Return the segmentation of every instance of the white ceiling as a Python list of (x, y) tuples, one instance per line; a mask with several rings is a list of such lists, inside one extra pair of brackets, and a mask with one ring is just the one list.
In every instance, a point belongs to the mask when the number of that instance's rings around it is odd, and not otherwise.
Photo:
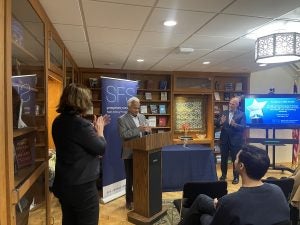
[[(292, 20), (300, 24), (300, 10), (293, 10), (300, 7), (300, 0), (104, 0), (39, 0), (44, 8), (78, 66), (83, 67), (122, 69), (154, 70), (175, 71), (200, 71), (223, 72), (251, 72), (267, 68), (258, 66), (254, 61), (254, 41), (245, 37), (249, 32), (275, 20)], [(178, 47), (187, 47), (196, 49), (192, 54), (178, 54)], [(172, 19), (177, 21), (177, 26), (170, 28), (163, 26), (163, 20)], [(139, 63), (135, 60), (142, 57), (145, 62)], [(203, 61), (211, 61), (210, 65), (202, 65)]]

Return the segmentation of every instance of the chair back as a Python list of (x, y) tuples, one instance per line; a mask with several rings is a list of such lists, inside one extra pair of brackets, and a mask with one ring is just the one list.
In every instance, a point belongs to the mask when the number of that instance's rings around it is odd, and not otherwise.
[(288, 202), (290, 199), (290, 198), (294, 183), (294, 179), (292, 178), (275, 179), (271, 178), (272, 179), (266, 179), (262, 180), (263, 182), (268, 183), (274, 184), (280, 187), (284, 194)]
[(282, 222), (281, 222), (273, 224), (271, 225), (290, 225), (291, 224), (290, 221), (284, 221)]
[(228, 193), (227, 186), (227, 182), (225, 181), (213, 181), (211, 182), (189, 182), (184, 184), (183, 191), (183, 199), (186, 199), (184, 208), (185, 207), (189, 207), (193, 202), (199, 194), (203, 194), (207, 195), (212, 198), (219, 198), (227, 194)]

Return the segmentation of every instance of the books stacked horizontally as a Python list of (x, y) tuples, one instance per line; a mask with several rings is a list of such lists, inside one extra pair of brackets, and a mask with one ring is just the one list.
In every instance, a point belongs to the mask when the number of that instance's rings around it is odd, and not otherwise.
[(231, 82), (226, 82), (224, 86), (226, 92), (227, 91), (233, 91), (233, 83)]

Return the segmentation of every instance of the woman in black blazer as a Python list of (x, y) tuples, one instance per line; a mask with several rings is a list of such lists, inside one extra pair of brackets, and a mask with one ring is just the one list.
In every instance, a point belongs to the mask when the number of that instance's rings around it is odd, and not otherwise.
[(83, 118), (82, 117), (92, 105), (90, 90), (81, 85), (75, 84), (71, 84), (64, 89), (57, 110), (59, 114), (54, 121), (52, 127), (52, 134), (56, 150), (56, 156), (55, 177), (53, 187), (53, 192), (60, 202), (62, 211), (62, 225), (97, 225), (99, 218), (99, 198), (96, 185), (96, 181), (99, 176), (99, 158), (104, 155), (106, 143), (103, 133), (105, 125), (109, 123), (109, 117), (105, 115), (94, 119), (93, 123)]

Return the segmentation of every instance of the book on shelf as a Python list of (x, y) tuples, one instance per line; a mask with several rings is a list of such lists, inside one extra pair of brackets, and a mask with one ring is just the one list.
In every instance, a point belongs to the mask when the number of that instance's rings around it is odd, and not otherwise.
[(27, 137), (25, 138), (14, 140), (14, 148), (15, 154), (16, 166), (19, 170), (20, 169), (24, 167), (29, 166), (33, 164), (33, 161), (32, 146), (30, 146), (30, 142), (28, 138)]
[(224, 85), (225, 91), (233, 91), (233, 83), (231, 82), (226, 82)]
[(229, 101), (230, 99), (230, 93), (226, 92), (224, 92), (224, 101)]
[(150, 108), (152, 114), (157, 114), (158, 112), (157, 105), (153, 104), (152, 105), (151, 103)]
[(220, 137), (221, 131), (215, 131), (214, 138), (216, 139), (220, 139)]
[(90, 88), (97, 88), (98, 86), (98, 78), (89, 78), (89, 84)]
[(161, 101), (167, 101), (168, 96), (167, 98), (167, 92), (161, 92)]
[(140, 108), (140, 113), (145, 114), (149, 113), (148, 112), (147, 107), (147, 105), (141, 105)]
[(154, 89), (155, 88), (154, 85), (154, 81), (152, 80), (146, 80), (146, 89)]
[(138, 89), (144, 89), (146, 85), (144, 80), (138, 80)]
[(242, 91), (243, 90), (243, 86), (242, 82), (237, 82), (235, 85), (235, 91)]
[(145, 99), (148, 100), (152, 100), (152, 93), (150, 92), (145, 92)]
[(167, 80), (160, 80), (159, 83), (159, 89), (162, 90), (167, 90), (168, 82)]
[(166, 114), (166, 105), (164, 104), (160, 104), (159, 107), (159, 114)]
[(217, 105), (215, 105), (214, 108), (214, 112), (215, 114), (219, 114), (220, 112), (220, 107)]
[(165, 116), (159, 116), (158, 121), (158, 126), (161, 127), (165, 127), (167, 123), (167, 117)]
[(156, 127), (156, 116), (148, 116), (148, 123), (150, 127)]
[(228, 110), (228, 105), (225, 105), (225, 103), (222, 107), (223, 111)]
[(215, 81), (215, 90), (220, 90), (220, 82), (219, 81)]
[(221, 99), (220, 100), (220, 96), (219, 92), (214, 92), (214, 96), (216, 101), (220, 101)]

